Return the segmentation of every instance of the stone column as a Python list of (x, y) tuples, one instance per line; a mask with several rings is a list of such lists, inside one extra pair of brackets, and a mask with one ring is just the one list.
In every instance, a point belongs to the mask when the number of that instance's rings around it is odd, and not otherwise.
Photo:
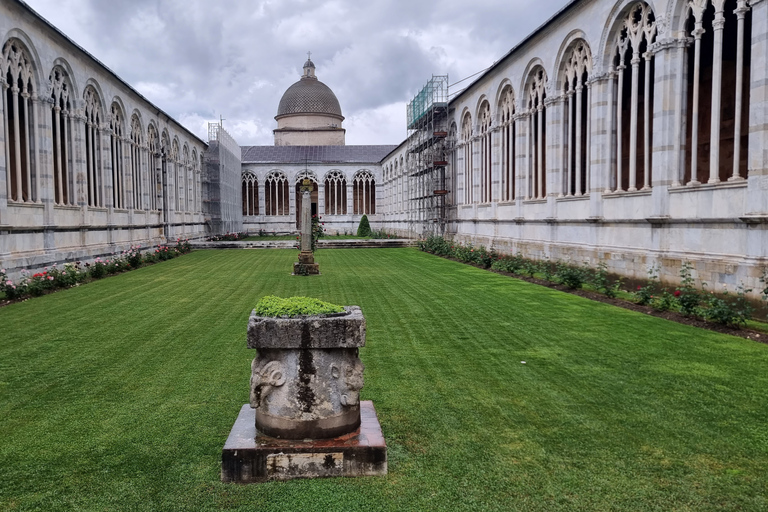
[(751, 4), (752, 12), (750, 100), (749, 117), (748, 191), (746, 211), (748, 215), (768, 216), (768, 153), (768, 0), (753, 0)]
[(575, 166), (574, 170), (576, 174), (575, 179), (575, 196), (582, 196), (582, 111), (582, 96), (584, 87), (581, 83), (581, 78), (579, 77), (579, 82), (576, 88), (575, 100), (576, 102), (575, 131)]
[(623, 121), (622, 117), (623, 103), (623, 78), (625, 66), (623, 64), (623, 57), (616, 69), (617, 75), (616, 104), (616, 114), (615, 118), (616, 136), (616, 163), (615, 167), (616, 171), (616, 181), (614, 190), (619, 192), (623, 190), (621, 181), (622, 175), (622, 125)]
[(641, 61), (639, 53), (635, 47), (635, 52), (631, 61), (631, 89), (630, 126), (629, 159), (629, 182), (628, 191), (637, 191), (637, 134), (638, 115), (639, 83), (639, 66)]
[(588, 90), (588, 101), (587, 110), (589, 117), (588, 129), (587, 190), (589, 194), (589, 219), (599, 219), (602, 215), (602, 193), (606, 191), (611, 172), (611, 149), (614, 139), (612, 132), (612, 103), (613, 81), (610, 70), (603, 74), (592, 74), (587, 82)]
[(7, 219), (7, 204), (10, 193), (10, 180), (8, 164), (10, 155), (8, 140), (7, 105), (7, 84), (4, 77), (0, 75), (0, 95), (2, 95), (2, 100), (0, 100), (0, 118), (4, 121), (0, 127), (0, 222), (0, 226), (8, 224)]
[(746, 0), (739, 0), (737, 9), (733, 12), (737, 15), (737, 51), (736, 74), (735, 97), (734, 134), (734, 152), (733, 171), (729, 181), (734, 181), (744, 179), (739, 175), (740, 161), (740, 151), (741, 127), (743, 104), (743, 85), (744, 53), (744, 26), (745, 16), (748, 9)]
[(725, 23), (725, 19), (723, 13), (723, 6), (724, 0), (712, 0), (715, 7), (715, 18), (713, 22), (714, 42), (712, 77), (712, 90), (710, 144), (710, 164), (709, 183), (720, 183), (719, 174), (720, 152), (721, 95), (722, 95), (722, 66), (723, 32)]

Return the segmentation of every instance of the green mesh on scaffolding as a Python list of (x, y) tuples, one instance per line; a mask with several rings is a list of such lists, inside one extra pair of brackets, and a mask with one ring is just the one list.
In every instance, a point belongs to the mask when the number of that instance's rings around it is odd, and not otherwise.
[(432, 78), (413, 99), (407, 106), (407, 117), (408, 129), (413, 129), (417, 127), (419, 123), (430, 110), (437, 106), (443, 107), (447, 105), (448, 95), (448, 75), (437, 76), (433, 74)]

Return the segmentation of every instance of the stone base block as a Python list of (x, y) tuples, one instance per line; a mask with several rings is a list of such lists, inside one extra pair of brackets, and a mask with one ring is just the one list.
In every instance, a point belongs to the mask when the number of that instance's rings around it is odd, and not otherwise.
[(360, 401), (361, 425), (358, 430), (340, 437), (318, 440), (283, 440), (265, 436), (255, 429), (255, 410), (248, 404), (243, 405), (223, 449), (221, 477), (223, 482), (250, 483), (301, 478), (372, 476), (382, 476), (387, 474), (387, 455), (386, 446), (372, 401)]
[(319, 275), (319, 265), (315, 263), (306, 263), (294, 262), (294, 270), (293, 275), (303, 275), (301, 268), (302, 267), (306, 270), (309, 275)]
[(314, 264), (314, 256), (313, 252), (309, 251), (301, 251), (299, 254), (298, 258), (298, 262), (304, 264)]

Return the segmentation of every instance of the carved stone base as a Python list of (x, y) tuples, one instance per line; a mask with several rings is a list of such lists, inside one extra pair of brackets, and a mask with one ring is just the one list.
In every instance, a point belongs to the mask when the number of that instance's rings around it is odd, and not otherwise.
[(304, 263), (296, 262), (294, 264), (294, 268), (293, 275), (303, 275), (305, 274), (302, 270), (302, 266), (305, 270), (306, 268), (306, 274), (312, 275), (320, 275), (319, 269), (319, 265), (315, 263), (308, 264)]
[(314, 256), (312, 252), (310, 251), (301, 251), (299, 254), (298, 258), (298, 262), (300, 263), (307, 264), (314, 264)]
[(248, 403), (243, 406), (223, 449), (221, 477), (223, 482), (250, 483), (301, 478), (372, 476), (382, 476), (387, 474), (387, 449), (372, 401), (360, 401), (361, 425), (353, 432), (336, 438), (317, 440), (282, 440), (266, 436), (255, 429), (255, 412)]

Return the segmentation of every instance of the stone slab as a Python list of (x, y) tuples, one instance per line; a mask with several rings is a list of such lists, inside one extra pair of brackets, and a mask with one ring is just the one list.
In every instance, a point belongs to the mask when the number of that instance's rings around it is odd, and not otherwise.
[(249, 321), (247, 335), (247, 348), (288, 349), (320, 349), (361, 347), (365, 345), (366, 322), (361, 310), (358, 306), (347, 306), (344, 313), (328, 315), (306, 316), (291, 318), (261, 317), (252, 312)]
[(373, 476), (387, 475), (387, 448), (372, 401), (361, 401), (361, 427), (354, 432), (337, 438), (318, 440), (281, 440), (262, 435), (255, 428), (254, 416), (255, 412), (248, 404), (243, 405), (222, 451), (221, 481), (236, 483), (251, 483), (302, 478)]

